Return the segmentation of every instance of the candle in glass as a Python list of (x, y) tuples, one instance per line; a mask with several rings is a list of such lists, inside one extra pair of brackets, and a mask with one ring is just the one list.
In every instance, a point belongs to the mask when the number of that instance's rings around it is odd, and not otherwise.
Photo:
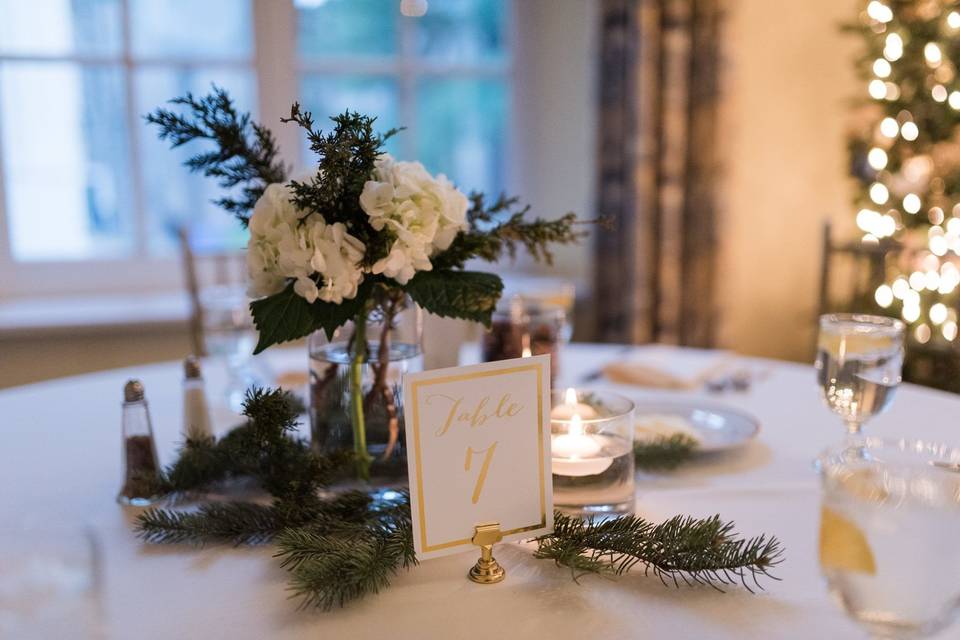
[(633, 434), (633, 402), (619, 395), (606, 392), (593, 392), (579, 396), (569, 388), (565, 394), (555, 393), (551, 421), (552, 468), (555, 505), (559, 510), (579, 515), (628, 513), (633, 511), (634, 483)]
[(584, 402), (580, 402), (577, 392), (574, 388), (569, 388), (565, 391), (564, 398), (564, 402), (554, 407), (551, 412), (551, 418), (558, 420), (568, 420), (575, 415), (579, 415), (581, 419), (591, 419), (597, 416), (596, 411), (590, 404)]

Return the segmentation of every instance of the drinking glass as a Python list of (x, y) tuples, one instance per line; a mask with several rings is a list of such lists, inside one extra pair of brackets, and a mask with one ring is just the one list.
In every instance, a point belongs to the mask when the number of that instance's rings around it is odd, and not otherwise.
[(206, 347), (210, 356), (223, 362), (227, 373), (227, 382), (225, 396), (227, 406), (236, 413), (241, 411), (246, 392), (251, 386), (267, 386), (270, 377), (254, 359), (252, 355), (257, 339), (257, 335), (249, 307), (249, 300), (244, 285), (217, 285), (201, 289), (200, 298)]
[(820, 317), (818, 345), (816, 363), (817, 377), (826, 403), (832, 411), (842, 417), (850, 435), (859, 434), (863, 423), (871, 417), (884, 411), (892, 401), (896, 386), (900, 383), (904, 351), (903, 347), (904, 325), (901, 321), (887, 317), (856, 314), (828, 314)]
[(0, 524), (0, 638), (15, 638), (24, 640), (45, 638), (67, 638), (79, 640), (102, 640), (107, 637), (106, 621), (103, 615), (100, 586), (101, 581), (100, 542), (96, 534), (87, 527), (73, 527), (52, 523), (42, 526), (5, 522)]
[(499, 305), (493, 314), (490, 329), (481, 335), (481, 360), (485, 362), (547, 354), (551, 356), (551, 382), (556, 383), (560, 371), (561, 347), (566, 338), (566, 314), (561, 307), (529, 301), (518, 295)]
[(960, 548), (955, 535), (960, 529), (960, 450), (926, 442), (857, 437), (836, 450), (826, 452), (817, 460), (823, 486), (819, 551), (821, 569), (831, 591), (847, 614), (877, 638), (913, 638), (933, 635), (950, 625), (960, 604)]

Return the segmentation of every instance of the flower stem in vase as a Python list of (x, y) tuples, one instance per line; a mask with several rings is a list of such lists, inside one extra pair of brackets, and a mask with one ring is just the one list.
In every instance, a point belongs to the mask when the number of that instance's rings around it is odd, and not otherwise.
[(403, 300), (402, 296), (394, 296), (389, 301), (384, 303), (382, 307), (381, 335), (379, 340), (376, 361), (370, 363), (373, 371), (373, 384), (367, 395), (366, 406), (371, 407), (379, 398), (383, 403), (383, 409), (386, 413), (388, 433), (388, 440), (381, 458), (381, 462), (387, 462), (392, 454), (399, 438), (399, 422), (397, 409), (393, 394), (388, 385), (387, 381), (390, 363), (390, 345), (391, 333), (395, 317)]
[(355, 330), (353, 343), (354, 349), (350, 371), (351, 415), (355, 461), (358, 478), (368, 482), (370, 478), (369, 466), (370, 462), (370, 457), (367, 450), (362, 386), (363, 378), (363, 367), (367, 357), (366, 326), (367, 312), (363, 309), (355, 320)]

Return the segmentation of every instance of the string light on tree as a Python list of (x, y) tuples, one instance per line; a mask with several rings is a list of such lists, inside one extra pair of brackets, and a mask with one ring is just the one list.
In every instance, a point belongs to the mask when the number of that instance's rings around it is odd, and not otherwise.
[(886, 152), (880, 148), (872, 148), (868, 154), (868, 162), (872, 168), (879, 171), (885, 168), (888, 160)]
[(870, 186), (869, 195), (872, 202), (878, 205), (883, 205), (889, 200), (889, 192), (886, 186), (879, 182), (877, 182)]
[(882, 120), (880, 124), (880, 131), (882, 135), (888, 138), (894, 138), (898, 135), (899, 129), (899, 125), (895, 119), (891, 117), (887, 117)]
[(960, 153), (956, 142), (960, 137), (960, 3), (943, 0), (863, 0), (858, 29), (866, 46), (859, 64), (864, 100), (872, 105), (867, 126), (857, 130), (850, 147), (855, 156), (851, 166), (860, 186), (856, 199), (856, 225), (863, 234), (862, 242), (880, 246), (892, 240), (904, 246), (895, 259), (888, 260), (886, 281), (872, 291), (876, 308), (898, 315), (911, 324), (910, 335), (915, 344), (960, 343), (957, 314), (960, 307)]
[(921, 209), (921, 201), (918, 195), (913, 193), (909, 193), (904, 196), (902, 204), (904, 210), (910, 214), (915, 214)]
[(895, 33), (891, 33), (886, 37), (885, 46), (883, 51), (883, 55), (888, 61), (893, 62), (899, 60), (903, 54), (903, 41), (899, 35)]
[(883, 284), (878, 287), (875, 293), (875, 299), (878, 305), (884, 308), (890, 307), (894, 300), (894, 295), (890, 286)]
[(883, 23), (890, 22), (893, 18), (892, 10), (881, 2), (874, 0), (867, 5), (867, 13), (869, 17), (878, 22)]

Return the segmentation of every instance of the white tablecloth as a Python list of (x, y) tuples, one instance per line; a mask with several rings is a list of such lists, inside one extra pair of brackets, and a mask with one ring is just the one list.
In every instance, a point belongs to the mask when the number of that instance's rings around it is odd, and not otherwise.
[[(25, 523), (65, 534), (90, 526), (99, 543), (102, 578), (99, 601), (108, 639), (170, 639), (459, 638), (831, 638), (864, 637), (830, 600), (817, 567), (818, 483), (810, 462), (822, 449), (840, 440), (843, 427), (821, 403), (811, 367), (754, 359), (740, 361), (767, 375), (747, 392), (722, 395), (618, 388), (634, 398), (703, 398), (736, 406), (757, 416), (763, 427), (757, 440), (740, 451), (701, 460), (671, 474), (638, 477), (637, 513), (657, 521), (679, 513), (705, 517), (716, 513), (734, 521), (742, 534), (775, 533), (786, 547), (786, 560), (776, 571), (782, 582), (765, 581), (766, 590), (754, 596), (735, 586), (723, 594), (707, 587), (665, 588), (658, 579), (637, 574), (615, 579), (588, 577), (574, 584), (567, 570), (531, 558), (527, 547), (506, 544), (495, 553), (509, 573), (504, 583), (491, 586), (474, 585), (464, 577), (474, 555), (461, 555), (431, 561), (397, 577), (387, 591), (334, 612), (298, 611), (285, 590), (285, 573), (271, 557), (271, 548), (207, 548), (143, 546), (129, 530), (134, 510), (120, 508), (114, 500), (121, 478), (120, 433), (120, 390), (128, 377), (144, 380), (164, 463), (171, 461), (181, 421), (180, 365), (171, 363), (93, 374), (0, 391), (0, 532), (15, 536)], [(877, 435), (921, 437), (960, 445), (960, 398), (947, 394), (903, 384), (890, 411), (869, 423), (866, 430)], [(566, 352), (564, 377), (568, 383), (624, 352), (619, 346), (575, 345)], [(215, 366), (207, 369), (210, 392), (215, 398), (223, 380)], [(306, 364), (302, 354), (281, 354), (279, 359)], [(71, 638), (93, 637), (90, 631), (77, 627)], [(225, 430), (233, 421), (222, 415), (219, 427)]]

